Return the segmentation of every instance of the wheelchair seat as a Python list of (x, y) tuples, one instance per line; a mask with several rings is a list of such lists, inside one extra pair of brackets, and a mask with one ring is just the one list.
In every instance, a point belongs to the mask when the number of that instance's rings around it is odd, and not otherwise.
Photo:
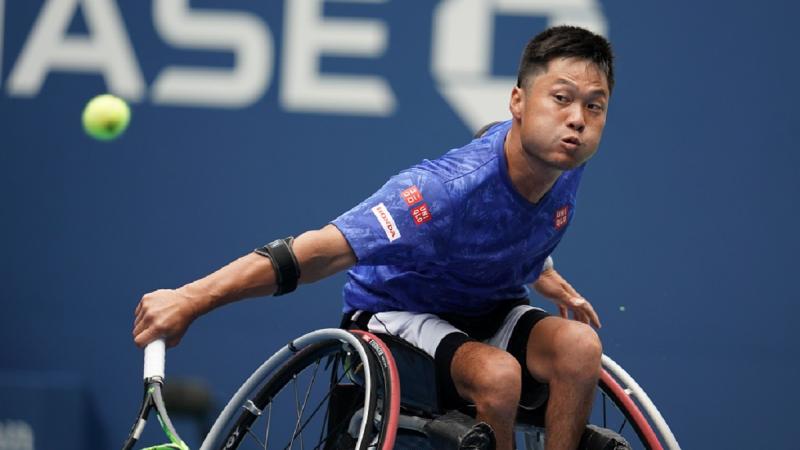
[[(447, 408), (438, 388), (434, 359), (423, 351), (396, 337), (387, 334), (375, 333), (379, 338), (384, 341), (389, 348), (395, 360), (399, 374), (401, 397), (401, 407), (412, 414), (428, 417), (438, 416), (453, 408)], [(522, 394), (521, 405), (518, 409), (518, 422), (541, 427), (544, 423), (544, 414), (548, 393), (547, 386), (543, 384), (542, 388), (531, 392), (527, 390)], [(465, 401), (455, 408), (474, 417), (476, 408)]]
[(404, 341), (391, 335), (376, 333), (379, 338), (388, 346), (397, 366), (400, 381), (401, 403), (402, 407), (416, 415), (430, 417), (444, 413), (437, 388), (434, 360), (428, 354)]

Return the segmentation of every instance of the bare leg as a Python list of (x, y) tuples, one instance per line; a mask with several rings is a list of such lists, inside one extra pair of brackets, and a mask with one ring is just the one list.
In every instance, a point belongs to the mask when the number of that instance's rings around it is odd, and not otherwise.
[(599, 338), (592, 328), (585, 324), (556, 317), (548, 317), (539, 322), (533, 329), (529, 338), (526, 364), (533, 377), (549, 384), (550, 394), (545, 420), (546, 430), (546, 449), (551, 450), (574, 450), (577, 446), (588, 419), (599, 374), (602, 349)]
[(476, 404), (477, 419), (488, 423), (494, 430), (497, 442), (496, 450), (510, 450), (514, 449), (513, 430), (521, 389), (521, 368), (519, 362), (510, 354), (495, 347), (476, 342), (469, 342), (458, 348), (452, 360), (451, 373), (458, 394)]

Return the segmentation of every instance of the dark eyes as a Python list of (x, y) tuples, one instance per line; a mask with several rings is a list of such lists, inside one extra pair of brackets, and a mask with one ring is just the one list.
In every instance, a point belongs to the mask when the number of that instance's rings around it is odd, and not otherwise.
[[(553, 94), (553, 98), (554, 98), (556, 102), (563, 104), (568, 104), (572, 102), (572, 98), (566, 95), (562, 94)], [(600, 112), (604, 110), (604, 105), (599, 103), (589, 103), (587, 106), (588, 109), (596, 112)]]

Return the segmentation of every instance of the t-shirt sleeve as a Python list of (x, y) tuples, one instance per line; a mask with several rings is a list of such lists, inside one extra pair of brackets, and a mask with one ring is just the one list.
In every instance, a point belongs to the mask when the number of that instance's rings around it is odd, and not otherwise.
[(427, 171), (411, 169), (394, 176), (374, 194), (332, 222), (344, 235), (354, 252), (360, 264), (377, 265), (391, 264), (408, 265), (439, 261), (445, 254), (453, 221), (451, 200), (445, 186), (437, 175)]

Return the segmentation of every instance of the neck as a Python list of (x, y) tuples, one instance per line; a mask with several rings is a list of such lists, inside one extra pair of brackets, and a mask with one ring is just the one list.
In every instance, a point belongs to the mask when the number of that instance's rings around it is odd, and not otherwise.
[(563, 171), (548, 166), (541, 160), (528, 154), (523, 150), (518, 129), (513, 125), (507, 134), (504, 146), (504, 150), (508, 166), (508, 171), (512, 184), (517, 191), (531, 203), (538, 203), (545, 194), (550, 190)]

